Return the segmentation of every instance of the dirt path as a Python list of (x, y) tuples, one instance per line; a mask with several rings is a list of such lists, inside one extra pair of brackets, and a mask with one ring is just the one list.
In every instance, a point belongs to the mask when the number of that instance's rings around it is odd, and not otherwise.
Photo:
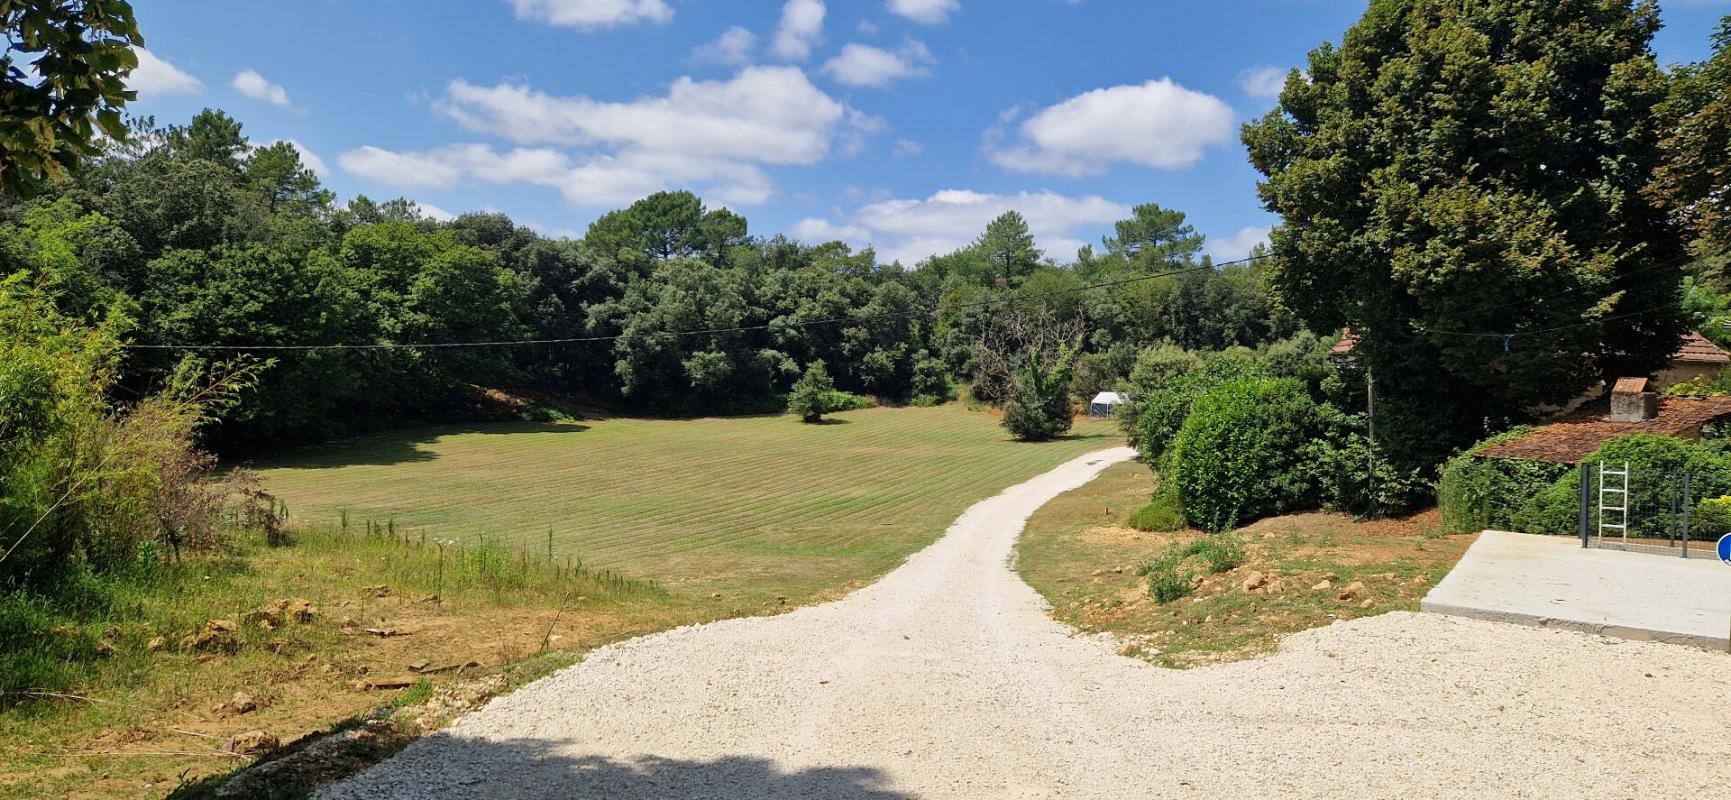
[(1731, 782), (1731, 657), (1700, 650), (1426, 615), (1391, 614), (1295, 635), (1266, 659), (1179, 672), (1124, 658), (1047, 618), (1040, 598), (1006, 567), (1017, 533), (1032, 510), (1134, 453), (1118, 448), (1083, 457), (971, 507), (940, 540), (877, 583), (843, 600), (771, 618), (743, 619), (677, 630), (597, 650), (585, 662), (506, 696), (324, 795), (328, 798), (537, 798), (1264, 797), (1597, 798), (1721, 796)]

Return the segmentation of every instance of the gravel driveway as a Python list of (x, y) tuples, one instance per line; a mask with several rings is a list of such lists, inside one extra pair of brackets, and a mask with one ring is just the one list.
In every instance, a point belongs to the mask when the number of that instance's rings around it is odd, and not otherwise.
[(1283, 798), (1698, 798), (1731, 796), (1731, 657), (1688, 648), (1428, 615), (1393, 613), (1297, 634), (1268, 658), (1186, 671), (1163, 670), (1122, 656), (1048, 618), (1042, 600), (1006, 567), (1017, 535), (1032, 510), (1134, 453), (1122, 448), (1086, 455), (970, 508), (939, 541), (884, 578), (840, 601), (769, 618), (741, 619), (676, 630), (596, 650), (584, 662), (505, 696), (323, 795), (327, 798), (745, 798), (1062, 797)]

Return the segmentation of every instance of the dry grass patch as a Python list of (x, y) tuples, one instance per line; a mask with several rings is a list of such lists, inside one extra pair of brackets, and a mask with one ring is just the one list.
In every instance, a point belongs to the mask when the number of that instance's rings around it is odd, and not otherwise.
[[(1212, 573), (1205, 553), (1184, 554), (1190, 544), (1206, 538), (1198, 532), (1146, 533), (1129, 528), (1124, 521), (1153, 492), (1154, 478), (1142, 464), (1128, 463), (1109, 468), (1097, 481), (1059, 497), (1034, 515), (1018, 546), (1018, 568), (1026, 581), (1050, 601), (1057, 618), (1084, 631), (1114, 633), (1123, 643), (1123, 653), (1166, 666), (1184, 667), (1242, 659), (1271, 652), (1283, 635), (1343, 620), (1398, 610), (1417, 610), (1419, 600), (1459, 559), (1473, 537), (1442, 535), (1434, 511), (1398, 520), (1356, 521), (1342, 514), (1310, 513), (1267, 519), (1228, 535), (1243, 542), (1243, 563), (1224, 572)], [(1185, 592), (1165, 603), (1157, 600), (1150, 583), (1163, 574), (1180, 576)], [(1144, 574), (1150, 565), (1167, 567)]]

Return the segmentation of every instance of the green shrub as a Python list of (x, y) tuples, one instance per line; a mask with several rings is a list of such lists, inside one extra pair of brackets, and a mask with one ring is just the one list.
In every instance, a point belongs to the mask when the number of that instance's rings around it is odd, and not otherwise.
[(1149, 503), (1132, 514), (1128, 521), (1129, 526), (1137, 530), (1153, 532), (1167, 532), (1180, 530), (1186, 525), (1182, 508), (1175, 490), (1167, 488), (1170, 484), (1166, 482), (1158, 489)]
[(1217, 574), (1229, 571), (1242, 565), (1247, 558), (1243, 540), (1238, 535), (1229, 533), (1220, 533), (1197, 539), (1185, 546), (1181, 552), (1184, 557), (1200, 559), (1210, 573)]
[(1175, 565), (1167, 565), (1148, 572), (1149, 582), (1148, 590), (1158, 603), (1165, 604), (1189, 595), (1193, 589), (1194, 576), (1190, 573), (1179, 571)]
[[(1169, 378), (1158, 386), (1147, 389), (1136, 401), (1139, 410), (1135, 419), (1134, 431), (1130, 436), (1147, 464), (1156, 464), (1163, 458), (1189, 414), (1194, 400), (1209, 390), (1224, 383), (1248, 377), (1263, 377), (1266, 373), (1249, 352), (1239, 349), (1209, 355), (1203, 359), (1201, 367)], [(1159, 366), (1170, 367), (1184, 362), (1177, 354), (1168, 354)]]
[(835, 386), (824, 364), (821, 360), (810, 363), (805, 372), (792, 388), (788, 401), (788, 412), (800, 417), (805, 423), (815, 423), (821, 421), (823, 415), (833, 410), (827, 404), (830, 396), (836, 394)]
[(1175, 483), (1188, 522), (1205, 530), (1220, 531), (1260, 517), (1299, 508), (1319, 506), (1318, 479), (1307, 445), (1324, 433), (1324, 415), (1297, 380), (1245, 378), (1221, 384), (1198, 397), (1172, 445), (1166, 465), (1166, 477)]
[(939, 405), (956, 399), (955, 387), (950, 379), (948, 367), (941, 359), (929, 356), (919, 359), (914, 365), (911, 402), (915, 405)]
[(1574, 466), (1518, 459), (1485, 458), (1479, 454), (1489, 447), (1524, 436), (1533, 429), (1520, 427), (1484, 440), (1444, 465), (1437, 488), (1437, 501), (1444, 530), (1462, 533), (1479, 531), (1491, 528), (1510, 528), (1533, 533), (1534, 502)]
[(1690, 520), (1691, 538), (1699, 538), (1696, 534), (1705, 534), (1714, 538), (1731, 532), (1731, 496), (1704, 498), (1693, 510)]
[(1392, 463), (1382, 449), (1357, 432), (1341, 433), (1359, 425), (1357, 417), (1348, 418), (1330, 406), (1323, 405), (1325, 417), (1338, 416), (1326, 423), (1331, 430), (1322, 437), (1311, 442), (1308, 451), (1318, 478), (1319, 494), (1326, 507), (1356, 515), (1379, 516), (1409, 512), (1421, 506), (1433, 496), (1434, 484), (1424, 478), (1420, 471), (1403, 471)]
[(1671, 384), (1663, 390), (1665, 394), (1676, 396), (1717, 397), (1731, 395), (1731, 370), (1724, 370), (1709, 376), (1699, 376), (1687, 381)]
[(840, 412), (872, 408), (877, 406), (877, 402), (871, 397), (838, 390), (834, 390), (823, 394), (823, 403), (826, 413)]
[(1060, 348), (1050, 363), (1046, 363), (1038, 352), (1029, 352), (1027, 365), (1015, 376), (1002, 424), (1018, 441), (1047, 441), (1067, 432), (1073, 424), (1073, 411), (1070, 405), (1070, 386), (1076, 351), (1067, 346)]

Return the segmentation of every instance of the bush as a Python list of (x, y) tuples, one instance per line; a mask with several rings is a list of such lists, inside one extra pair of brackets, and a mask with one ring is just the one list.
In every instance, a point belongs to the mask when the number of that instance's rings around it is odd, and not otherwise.
[(788, 399), (788, 411), (801, 417), (803, 422), (814, 423), (821, 421), (823, 415), (834, 410), (826, 404), (831, 395), (836, 394), (835, 386), (823, 362), (820, 360), (811, 362), (802, 376), (794, 385)]
[[(1432, 497), (1435, 486), (1418, 471), (1403, 471), (1393, 464), (1382, 450), (1357, 432), (1345, 433), (1349, 417), (1329, 420), (1332, 430), (1324, 437), (1311, 443), (1309, 451), (1318, 479), (1320, 497), (1329, 508), (1354, 514), (1376, 516), (1404, 513), (1417, 509)], [(1324, 405), (1325, 416), (1340, 413)]]
[[(1203, 359), (1201, 367), (1169, 378), (1162, 385), (1148, 390), (1139, 399), (1132, 439), (1147, 464), (1154, 465), (1161, 460), (1188, 416), (1195, 399), (1212, 388), (1233, 380), (1249, 377), (1263, 377), (1265, 372), (1248, 352), (1240, 349), (1210, 355)], [(1157, 365), (1163, 368), (1185, 362), (1177, 353), (1167, 353), (1159, 359), (1150, 356), (1151, 365), (1145, 365), (1151, 373)]]
[[(1631, 515), (1630, 535), (1663, 536), (1673, 517), (1669, 510), (1673, 476), (1684, 471), (1694, 472), (1690, 490), (1696, 496), (1715, 497), (1731, 494), (1731, 459), (1717, 445), (1649, 434), (1633, 434), (1608, 441), (1583, 461), (1590, 463), (1620, 466), (1626, 462), (1631, 470), (1629, 508), (1653, 509), (1648, 513)], [(1570, 468), (1532, 501), (1517, 519), (1527, 532), (1565, 534), (1577, 532), (1580, 470)]]
[(1076, 353), (1068, 347), (1061, 347), (1050, 365), (1044, 363), (1038, 353), (1029, 353), (1027, 366), (1016, 377), (1002, 423), (1018, 441), (1047, 441), (1067, 432), (1073, 424), (1073, 411), (1070, 405), (1070, 387), (1072, 368)]
[(858, 410), (876, 407), (878, 403), (871, 397), (838, 390), (834, 390), (823, 394), (823, 403), (826, 413), (840, 412)]
[(1159, 604), (1165, 604), (1189, 595), (1192, 591), (1194, 576), (1189, 573), (1179, 571), (1171, 566), (1149, 572), (1149, 592)]
[(915, 405), (939, 405), (956, 399), (956, 391), (950, 379), (948, 368), (941, 359), (928, 356), (916, 361), (914, 368), (912, 386), (913, 395), (911, 402)]
[(1324, 434), (1324, 415), (1297, 380), (1245, 378), (1225, 383), (1198, 397), (1173, 443), (1166, 464), (1166, 477), (1175, 483), (1188, 522), (1208, 531), (1227, 530), (1242, 522), (1303, 507), (1319, 507), (1317, 473), (1307, 445)]
[(1531, 427), (1521, 427), (1484, 440), (1444, 465), (1438, 485), (1437, 500), (1443, 529), (1452, 532), (1475, 532), (1491, 528), (1509, 528), (1537, 533), (1527, 521), (1532, 515), (1533, 503), (1573, 466), (1516, 459), (1485, 458), (1479, 455), (1490, 446), (1518, 438), (1531, 431)]
[(1731, 532), (1731, 495), (1704, 499), (1693, 510), (1690, 521), (1690, 531), (1693, 539), (1697, 533), (1718, 537)]
[(1177, 531), (1184, 527), (1185, 521), (1182, 508), (1175, 490), (1166, 488), (1169, 484), (1163, 483), (1161, 489), (1157, 490), (1150, 502), (1132, 514), (1128, 521), (1129, 526), (1140, 531), (1159, 532)]

